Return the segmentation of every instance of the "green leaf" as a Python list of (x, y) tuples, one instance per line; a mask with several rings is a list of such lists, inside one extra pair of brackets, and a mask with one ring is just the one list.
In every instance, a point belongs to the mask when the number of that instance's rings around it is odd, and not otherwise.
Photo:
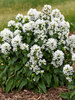
[(40, 78), (39, 74), (38, 76), (34, 76), (36, 82), (38, 82)]
[(0, 79), (4, 73), (5, 74), (9, 66), (5, 66), (5, 68), (1, 74), (0, 72)]
[(27, 75), (28, 77), (31, 76), (32, 72), (31, 70), (28, 70)]
[(69, 84), (68, 87), (69, 91), (71, 89), (73, 89), (73, 85), (71, 84)]
[(27, 37), (27, 43), (30, 43), (31, 39), (31, 37)]
[(23, 69), (22, 69), (18, 71), (17, 74), (18, 75), (22, 73), (23, 71)]
[(27, 58), (25, 57), (23, 57), (23, 64), (25, 64), (27, 60)]
[(16, 62), (17, 58), (18, 57), (13, 57), (13, 58), (9, 60), (9, 64), (12, 65)]
[(70, 94), (67, 92), (63, 93), (60, 93), (60, 96), (65, 99), (69, 99)]
[(59, 69), (55, 68), (57, 69), (54, 69), (54, 73), (57, 74), (59, 74)]
[(38, 85), (41, 90), (45, 93), (46, 93), (46, 87), (44, 81), (42, 80)]
[(20, 91), (27, 83), (27, 79), (23, 79), (19, 87)]
[(50, 73), (46, 73), (44, 76), (46, 83), (47, 81), (48, 86), (50, 86), (52, 75)]
[(19, 70), (21, 67), (20, 65), (16, 65), (15, 68), (15, 72)]
[(7, 80), (6, 87), (6, 92), (8, 93), (11, 89), (14, 81), (13, 78), (11, 78)]
[(22, 80), (20, 78), (18, 81), (17, 79), (16, 86), (18, 88)]
[(55, 82), (54, 87), (60, 86), (59, 85), (59, 80), (57, 76), (55, 75), (53, 75), (54, 79), (54, 84)]
[(74, 95), (75, 97), (75, 90), (71, 93), (70, 98), (71, 100)]

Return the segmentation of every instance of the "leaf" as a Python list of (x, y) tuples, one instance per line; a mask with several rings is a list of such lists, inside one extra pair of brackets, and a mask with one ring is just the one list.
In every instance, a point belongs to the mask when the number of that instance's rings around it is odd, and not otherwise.
[(73, 85), (71, 84), (69, 84), (68, 87), (69, 91), (71, 89), (73, 89)]
[(7, 80), (6, 87), (6, 92), (8, 93), (11, 89), (14, 81), (13, 78), (11, 78)]
[(25, 64), (27, 60), (27, 58), (25, 57), (23, 57), (23, 64)]
[(27, 43), (30, 43), (31, 39), (31, 37), (27, 37)]
[(59, 69), (55, 68), (57, 69), (54, 69), (54, 73), (57, 74), (59, 74)]
[(71, 93), (70, 98), (71, 100), (74, 95), (75, 97), (75, 90)]
[(46, 87), (44, 81), (41, 81), (38, 85), (40, 89), (42, 89), (43, 92), (46, 93)]
[(59, 85), (59, 80), (57, 76), (56, 75), (52, 75), (54, 76), (54, 83), (55, 83), (54, 87), (60, 86)]
[(38, 82), (40, 78), (39, 74), (38, 76), (36, 76), (34, 77), (36, 82)]
[(50, 73), (46, 73), (44, 76), (46, 77), (44, 77), (48, 85), (49, 86), (50, 86), (52, 75)]
[(19, 70), (21, 67), (20, 65), (16, 65), (15, 68), (15, 72)]
[(68, 99), (69, 97), (69, 93), (67, 92), (63, 93), (60, 93), (60, 96), (65, 99)]
[(9, 64), (12, 65), (16, 62), (17, 58), (18, 57), (13, 57), (10, 61), (9, 59)]
[(22, 80), (22, 81), (19, 87), (20, 91), (27, 83), (27, 79), (26, 79)]
[(18, 88), (22, 80), (20, 78), (16, 83), (16, 87)]
[(4, 73), (5, 74), (9, 66), (5, 66), (5, 68), (1, 74), (0, 72), (0, 79)]
[(31, 76), (32, 72), (31, 70), (28, 70), (27, 75), (28, 77)]
[(23, 71), (23, 69), (22, 69), (18, 71), (17, 74), (18, 75), (22, 73)]

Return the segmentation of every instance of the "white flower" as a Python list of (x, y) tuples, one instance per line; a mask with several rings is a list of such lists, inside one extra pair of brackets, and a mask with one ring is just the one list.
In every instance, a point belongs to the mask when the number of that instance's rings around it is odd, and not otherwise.
[(46, 43), (47, 49), (49, 49), (53, 50), (57, 48), (57, 40), (53, 38), (49, 38), (47, 42)]
[(57, 68), (63, 64), (64, 57), (64, 53), (60, 50), (55, 51), (53, 54), (53, 58), (51, 63), (55, 66), (53, 67), (56, 67)]
[(46, 37), (47, 37), (46, 33), (42, 30), (34, 30), (34, 34), (36, 38), (35, 39), (34, 41), (37, 42), (40, 40), (43, 42), (41, 43), (46, 43)]
[(5, 42), (5, 43), (1, 45), (1, 49), (2, 53), (7, 54), (8, 54), (11, 48), (9, 43)]
[(64, 21), (64, 19), (65, 19), (63, 15), (61, 13), (60, 20), (60, 21)]
[(67, 38), (69, 34), (69, 30), (70, 26), (68, 22), (64, 21), (60, 22), (59, 28), (60, 26), (59, 30), (60, 28), (60, 32), (63, 32), (63, 36), (64, 34)]
[(72, 78), (71, 77), (67, 77), (65, 78), (69, 81), (67, 82), (72, 82)]
[(15, 27), (18, 29), (22, 29), (22, 25), (19, 21), (18, 23), (16, 23)]
[(18, 21), (22, 21), (23, 17), (23, 15), (22, 14), (18, 14), (16, 17), (16, 18)]
[(15, 26), (15, 21), (14, 20), (10, 20), (8, 23), (8, 27)]
[(74, 71), (72, 66), (71, 66), (68, 64), (66, 64), (63, 68), (63, 73), (67, 76), (68, 76), (72, 75)]
[(58, 29), (59, 24), (55, 21), (53, 19), (50, 23), (49, 21), (48, 31), (49, 29), (49, 34), (52, 35), (56, 33), (58, 30), (59, 32), (59, 27)]
[(50, 5), (44, 5), (43, 10), (42, 8), (43, 13), (50, 15), (51, 11), (52, 10)]
[(42, 58), (43, 55), (42, 54), (40, 46), (39, 46), (35, 44), (35, 46), (34, 44), (31, 48), (30, 56), (31, 55), (37, 54), (35, 55), (39, 58), (37, 59)]
[(16, 51), (17, 50), (17, 46), (20, 46), (22, 38), (22, 36), (20, 36), (19, 34), (17, 35), (12, 39), (11, 43), (13, 47), (13, 51)]
[(13, 34), (15, 35), (13, 36), (15, 36), (21, 33), (21, 31), (19, 30), (15, 30)]
[(30, 22), (23, 25), (23, 32), (29, 31), (33, 31), (33, 29), (35, 26), (34, 21), (30, 21)]
[(68, 40), (68, 44), (70, 44), (71, 48), (75, 48), (75, 35), (70, 35), (72, 36), (69, 36)]
[(20, 44), (20, 49), (23, 50), (29, 50), (29, 45), (25, 43), (21, 43), (23, 44)]
[(42, 64), (46, 65), (46, 60), (44, 59), (42, 60), (41, 58), (38, 63), (39, 63), (39, 66), (43, 65)]
[(28, 16), (24, 16), (22, 22), (22, 23), (26, 23), (30, 21), (30, 17)]
[(41, 12), (36, 10), (37, 9), (32, 9), (32, 8), (28, 11), (27, 15), (30, 16), (30, 20), (34, 21), (40, 17), (41, 16)]
[(72, 61), (75, 61), (75, 53), (73, 53), (72, 56)]
[(45, 19), (43, 20), (48, 21), (50, 20), (50, 15), (48, 15), (43, 12), (41, 15), (41, 19)]
[(13, 34), (9, 29), (5, 28), (2, 32), (1, 30), (0, 36), (2, 37), (2, 41), (10, 42), (13, 37)]
[(61, 15), (61, 13), (58, 9), (54, 9), (53, 11), (52, 9), (51, 16), (51, 20), (55, 19), (53, 18), (58, 18), (59, 19)]
[(45, 21), (40, 19), (38, 19), (35, 23), (35, 30), (46, 30), (45, 25)]

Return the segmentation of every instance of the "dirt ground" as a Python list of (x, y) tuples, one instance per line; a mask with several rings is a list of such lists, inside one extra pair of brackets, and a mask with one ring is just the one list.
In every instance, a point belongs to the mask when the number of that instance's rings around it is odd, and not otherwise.
[(59, 87), (57, 88), (52, 88), (48, 89), (47, 93), (45, 94), (37, 94), (31, 91), (25, 90), (18, 92), (14, 92), (14, 91), (10, 93), (6, 94), (8, 93), (3, 92), (1, 88), (0, 89), (0, 100), (65, 100), (61, 98), (60, 95), (61, 92), (66, 92), (67, 90), (67, 88), (65, 87)]

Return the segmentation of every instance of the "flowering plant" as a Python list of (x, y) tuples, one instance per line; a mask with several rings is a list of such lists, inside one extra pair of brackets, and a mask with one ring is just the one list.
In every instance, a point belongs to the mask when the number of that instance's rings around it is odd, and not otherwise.
[(33, 89), (36, 92), (42, 92), (46, 93), (46, 88), (52, 87), (63, 86), (68, 83), (66, 80), (67, 79), (70, 83), (72, 80), (72, 76), (74, 72), (73, 68), (71, 67), (72, 65), (72, 60), (75, 61), (75, 55), (73, 52), (73, 51), (75, 48), (75, 36), (71, 35), (73, 36), (68, 37), (69, 33), (69, 30), (70, 26), (68, 22), (66, 22), (64, 17), (58, 9), (54, 9), (53, 11), (50, 5), (44, 5), (42, 11), (37, 11), (36, 9), (32, 9), (32, 7), (28, 12), (26, 16), (21, 15), (23, 14), (18, 14), (16, 17), (16, 21), (12, 20), (8, 22), (8, 28), (6, 28), (2, 31), (0, 33), (0, 40), (1, 38), (0, 45), (0, 83), (3, 89), (7, 92), (11, 91), (13, 89), (17, 89), (19, 90), (25, 88), (29, 89)]

